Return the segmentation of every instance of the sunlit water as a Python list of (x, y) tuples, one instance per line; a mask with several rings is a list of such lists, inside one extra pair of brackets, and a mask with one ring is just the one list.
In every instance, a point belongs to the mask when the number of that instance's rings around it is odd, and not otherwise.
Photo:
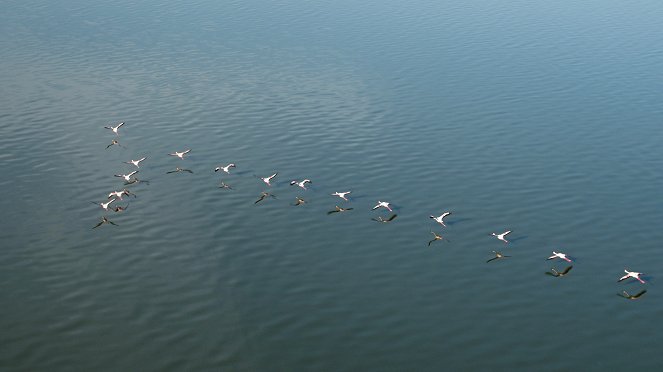
[[(266, 371), (615, 370), (621, 368), (656, 370), (661, 368), (663, 294), (658, 287), (663, 271), (662, 249), (663, 131), (662, 77), (663, 3), (656, 1), (599, 1), (339, 1), (195, 1), (191, 2), (7, 1), (0, 3), (0, 154), (2, 219), (0, 261), (0, 370)], [(129, 172), (134, 167), (121, 162), (147, 156), (137, 176), (151, 183), (136, 185), (126, 213), (105, 213), (93, 204), (124, 185), (114, 174)], [(570, 275), (554, 279), (543, 272), (567, 265), (545, 260), (553, 250), (566, 252), (575, 259)], [(399, 217), (387, 225), (370, 220), (389, 213), (370, 210), (377, 200), (391, 200)], [(271, 198), (254, 205), (264, 187), (258, 179), (278, 171)], [(616, 282), (625, 268), (644, 272), (649, 283)], [(104, 148), (116, 137), (102, 126), (125, 121), (118, 138), (123, 147)], [(447, 228), (439, 228), (428, 216), (451, 210)], [(616, 297), (617, 292), (649, 290), (638, 302)], [(287, 185), (290, 179), (313, 179), (308, 191)], [(506, 247), (488, 234), (513, 229)], [(218, 164), (237, 163), (230, 176), (213, 172)], [(105, 215), (119, 225), (91, 229)], [(486, 264), (497, 249), (513, 257)], [(328, 195), (352, 189), (349, 203)], [(451, 240), (427, 245), (433, 231)], [(350, 212), (326, 215), (336, 205), (355, 208)], [(166, 155), (192, 147), (184, 161)], [(195, 173), (165, 174), (179, 165)], [(303, 196), (309, 203), (293, 208), (295, 196)], [(235, 190), (217, 188), (222, 179)]]

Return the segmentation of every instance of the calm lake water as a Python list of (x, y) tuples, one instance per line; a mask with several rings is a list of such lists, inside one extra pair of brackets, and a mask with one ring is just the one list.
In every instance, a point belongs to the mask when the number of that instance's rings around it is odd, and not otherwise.
[[(663, 3), (659, 1), (188, 1), (7, 1), (0, 2), (0, 147), (2, 227), (0, 231), (0, 369), (6, 371), (425, 371), (458, 370), (551, 371), (662, 370), (663, 292), (662, 223), (663, 211), (663, 74)], [(130, 205), (124, 213), (106, 213), (93, 203), (124, 187), (117, 175), (135, 168), (122, 162), (147, 156), (136, 176), (151, 183), (130, 186), (136, 196), (115, 205)], [(563, 269), (566, 263), (546, 260), (554, 249), (574, 257), (573, 270), (561, 279), (543, 275), (552, 267)], [(387, 225), (370, 220), (389, 213), (370, 210), (379, 199), (393, 202), (398, 217)], [(254, 205), (265, 185), (253, 175), (263, 176), (279, 172), (270, 192), (277, 196)], [(626, 268), (644, 273), (648, 283), (616, 282)], [(615, 296), (623, 290), (634, 294), (644, 287), (648, 292), (636, 302)], [(287, 185), (291, 179), (313, 179), (307, 191)], [(452, 210), (444, 229), (428, 217)], [(489, 234), (513, 229), (508, 246)], [(216, 165), (237, 163), (230, 175), (213, 172)], [(495, 249), (513, 257), (486, 264)], [(125, 121), (118, 138), (103, 126)], [(433, 231), (444, 234), (449, 241), (428, 244)], [(352, 189), (347, 203), (328, 194)], [(117, 224), (91, 229), (104, 215)], [(184, 161), (166, 154), (193, 148)], [(349, 212), (326, 215), (336, 205), (355, 208)], [(124, 147), (104, 149), (116, 137)], [(165, 174), (179, 166), (195, 172)], [(306, 205), (294, 207), (295, 196), (305, 197)], [(217, 188), (222, 180), (235, 190)]]

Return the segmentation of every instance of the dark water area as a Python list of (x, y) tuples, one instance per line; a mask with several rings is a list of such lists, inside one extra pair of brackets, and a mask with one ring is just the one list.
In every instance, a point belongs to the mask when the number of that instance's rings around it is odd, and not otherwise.
[[(613, 370), (622, 369), (659, 370), (663, 308), (661, 243), (663, 208), (662, 2), (655, 1), (507, 1), (336, 1), (251, 1), (131, 2), (121, 1), (7, 1), (0, 3), (0, 191), (0, 243), (0, 371), (106, 370), (347, 371), (502, 370), (506, 371)], [(118, 175), (137, 169), (144, 183), (128, 186), (137, 195), (114, 205), (130, 205), (123, 213), (106, 212), (92, 204), (125, 187)], [(568, 266), (562, 260), (546, 261), (554, 250), (574, 258), (570, 274), (556, 279), (543, 273)], [(380, 200), (392, 202), (397, 218), (386, 224), (370, 220), (391, 213), (370, 209)], [(642, 272), (647, 282), (618, 281), (626, 269)], [(636, 302), (617, 297), (622, 290), (632, 293), (648, 289)], [(288, 184), (290, 180), (312, 179), (307, 191)], [(489, 234), (512, 230), (506, 246)], [(451, 211), (443, 228), (428, 217)], [(352, 189), (348, 202), (328, 194)], [(279, 172), (270, 188), (257, 179)], [(147, 156), (140, 169), (122, 162)], [(103, 127), (125, 121), (117, 136)], [(496, 250), (512, 257), (488, 263)], [(233, 162), (230, 176), (213, 168)], [(166, 154), (192, 148), (183, 160)], [(449, 239), (428, 244), (433, 231)], [(263, 190), (276, 196), (254, 204)], [(93, 228), (105, 216), (116, 224)], [(354, 210), (327, 215), (337, 205)], [(178, 166), (193, 171), (166, 174)], [(292, 207), (297, 195), (308, 203)], [(122, 146), (105, 147), (117, 138)], [(234, 189), (218, 188), (222, 180)]]

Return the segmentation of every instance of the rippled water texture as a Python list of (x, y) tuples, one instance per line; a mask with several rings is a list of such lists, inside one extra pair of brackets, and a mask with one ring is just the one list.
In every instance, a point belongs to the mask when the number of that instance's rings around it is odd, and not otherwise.
[[(616, 370), (622, 368), (659, 371), (663, 308), (661, 242), (663, 149), (661, 87), (663, 2), (655, 1), (360, 1), (195, 1), (191, 2), (11, 1), (0, 2), (0, 147), (2, 227), (0, 231), (0, 369), (10, 371), (173, 371), (180, 370), (267, 371)], [(130, 186), (137, 198), (125, 197), (126, 212), (106, 214), (94, 204), (124, 186), (116, 175), (133, 169), (122, 162), (147, 156), (136, 176), (151, 182)], [(575, 258), (571, 274), (558, 279), (543, 274), (566, 264), (545, 260), (555, 249)], [(398, 217), (387, 225), (370, 220), (389, 213), (370, 210), (378, 199), (393, 202)], [(647, 284), (617, 281), (625, 268), (645, 273)], [(124, 121), (117, 146), (104, 149), (116, 137), (103, 126)], [(623, 290), (634, 294), (643, 287), (649, 291), (636, 302), (615, 296)], [(307, 191), (287, 185), (291, 179), (313, 179)], [(452, 210), (443, 229), (428, 217)], [(508, 246), (489, 234), (513, 229)], [(212, 171), (217, 165), (237, 163), (230, 175)], [(279, 172), (271, 189), (256, 178)], [(486, 264), (495, 249), (513, 257)], [(189, 148), (193, 150), (183, 161), (166, 154)], [(328, 194), (352, 189), (348, 203)], [(355, 208), (349, 212), (326, 215), (336, 205)], [(117, 224), (91, 229), (105, 215)], [(450, 241), (429, 243), (433, 232), (441, 233)], [(277, 197), (253, 204), (267, 189)], [(305, 197), (306, 205), (294, 207), (295, 196)], [(165, 174), (179, 166), (194, 172)], [(234, 190), (217, 188), (222, 180)]]

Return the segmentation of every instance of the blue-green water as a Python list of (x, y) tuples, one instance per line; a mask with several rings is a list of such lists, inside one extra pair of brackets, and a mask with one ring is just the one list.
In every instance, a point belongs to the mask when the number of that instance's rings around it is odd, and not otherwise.
[[(5, 1), (0, 4), (0, 147), (2, 227), (0, 231), (0, 369), (13, 371), (98, 370), (168, 371), (183, 370), (263, 371), (617, 370), (623, 368), (659, 371), (663, 308), (661, 242), (663, 171), (663, 75), (663, 3), (656, 1), (407, 1), (255, 1), (131, 2), (121, 1)], [(144, 157), (138, 177), (151, 182), (130, 188), (138, 195), (124, 213), (105, 213), (91, 203), (124, 186), (114, 175), (133, 169), (122, 161)], [(566, 265), (545, 260), (553, 250), (572, 255), (574, 269), (564, 278), (547, 277), (543, 272)], [(377, 200), (391, 200), (399, 216), (389, 225), (370, 220), (387, 213), (370, 211)], [(265, 187), (253, 175), (265, 176), (280, 172), (270, 191), (278, 197), (253, 205)], [(647, 284), (616, 282), (625, 268), (646, 273)], [(124, 121), (117, 147), (105, 148), (115, 136), (102, 126)], [(440, 228), (427, 216), (451, 210), (447, 228)], [(636, 302), (615, 296), (623, 290), (635, 293), (642, 287), (649, 291)], [(307, 192), (288, 185), (291, 179), (313, 179)], [(513, 229), (507, 247), (488, 234)], [(216, 165), (236, 162), (231, 176), (213, 172)], [(427, 246), (433, 230), (451, 240)], [(105, 215), (119, 225), (90, 229)], [(495, 249), (513, 257), (486, 264)], [(352, 189), (349, 203), (328, 195)], [(337, 203), (355, 210), (327, 216)], [(184, 161), (166, 155), (192, 147)], [(290, 205), (299, 194), (309, 202), (296, 208)], [(165, 174), (179, 165), (195, 173)], [(222, 179), (235, 190), (218, 189)]]

